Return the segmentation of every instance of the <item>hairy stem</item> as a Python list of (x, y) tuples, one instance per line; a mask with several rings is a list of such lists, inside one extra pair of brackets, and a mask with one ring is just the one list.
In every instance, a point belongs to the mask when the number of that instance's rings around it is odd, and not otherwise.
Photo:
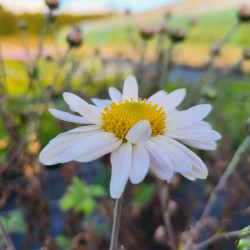
[(113, 222), (111, 238), (109, 250), (115, 250), (116, 248), (117, 243), (118, 239), (120, 223), (121, 213), (123, 197), (122, 195), (119, 199), (116, 199), (115, 206)]

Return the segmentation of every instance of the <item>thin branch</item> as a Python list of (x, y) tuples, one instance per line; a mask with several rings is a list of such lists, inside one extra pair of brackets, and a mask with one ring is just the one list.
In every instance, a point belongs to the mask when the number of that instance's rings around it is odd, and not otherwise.
[(163, 218), (166, 230), (166, 232), (169, 241), (166, 243), (170, 243), (172, 249), (175, 250), (177, 249), (175, 243), (175, 239), (173, 229), (170, 218), (170, 215), (168, 209), (169, 196), (168, 191), (168, 186), (164, 185), (162, 181), (161, 180), (157, 180), (158, 187), (159, 191), (159, 197), (161, 208)]
[(245, 140), (243, 142), (239, 147), (236, 152), (233, 158), (228, 166), (226, 170), (223, 174), (218, 183), (214, 189), (212, 193), (200, 218), (200, 221), (207, 217), (210, 211), (212, 206), (214, 203), (219, 192), (220, 191), (223, 189), (226, 184), (228, 178), (229, 178), (236, 168), (240, 160), (242, 155), (250, 146), (250, 136), (247, 136)]
[(213, 243), (214, 243), (223, 239), (228, 239), (232, 238), (239, 237), (239, 234), (241, 230), (236, 231), (226, 232), (221, 234), (217, 234), (202, 242), (198, 243), (194, 245), (193, 244), (192, 250), (196, 250), (197, 248), (197, 250), (201, 248), (212, 244)]
[(4, 227), (3, 223), (2, 222), (0, 218), (0, 230), (2, 234), (4, 240), (8, 250), (15, 250), (15, 248), (10, 238), (8, 233)]

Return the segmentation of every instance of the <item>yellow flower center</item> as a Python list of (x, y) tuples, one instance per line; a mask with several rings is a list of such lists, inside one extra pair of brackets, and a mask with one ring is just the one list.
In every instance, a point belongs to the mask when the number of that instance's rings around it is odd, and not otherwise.
[(152, 106), (151, 102), (147, 103), (145, 98), (143, 102), (140, 97), (139, 102), (134, 102), (132, 98), (130, 102), (126, 100), (122, 104), (120, 100), (118, 105), (113, 102), (110, 105), (110, 109), (107, 107), (104, 108), (105, 113), (102, 113), (102, 117), (103, 123), (102, 128), (104, 131), (113, 133), (119, 138), (123, 140), (127, 134), (131, 127), (133, 127), (138, 121), (146, 120), (150, 123), (152, 132), (151, 137), (164, 134), (165, 125), (165, 121), (166, 117), (165, 112), (162, 107), (158, 109), (158, 105), (156, 104)]

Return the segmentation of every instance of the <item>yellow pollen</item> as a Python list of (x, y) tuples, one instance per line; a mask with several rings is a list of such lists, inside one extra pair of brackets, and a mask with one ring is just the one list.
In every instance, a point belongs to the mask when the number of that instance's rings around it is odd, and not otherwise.
[(152, 105), (151, 102), (146, 103), (146, 99), (142, 100), (140, 97), (138, 102), (134, 102), (132, 97), (130, 101), (126, 100), (123, 104), (120, 100), (118, 104), (112, 102), (109, 107), (111, 108), (105, 107), (102, 116), (103, 123), (102, 127), (104, 131), (113, 133), (119, 138), (123, 140), (127, 134), (131, 127), (133, 127), (138, 121), (146, 120), (150, 123), (152, 132), (151, 137), (164, 134), (165, 125), (165, 121), (166, 117), (165, 112), (162, 107), (158, 109), (158, 104)]

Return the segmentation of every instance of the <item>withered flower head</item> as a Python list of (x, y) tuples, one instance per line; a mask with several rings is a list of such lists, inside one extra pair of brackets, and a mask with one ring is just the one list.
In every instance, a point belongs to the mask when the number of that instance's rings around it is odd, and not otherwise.
[(127, 16), (131, 16), (132, 14), (131, 10), (129, 8), (125, 10), (124, 14)]
[(166, 11), (164, 16), (165, 16), (166, 19), (170, 19), (172, 16), (172, 12), (170, 11)]
[(195, 19), (194, 17), (190, 19), (189, 22), (189, 26), (193, 26), (192, 27), (197, 25), (198, 22), (196, 18)]
[(82, 32), (79, 26), (74, 26), (72, 30), (68, 35), (67, 37), (67, 41), (69, 45), (69, 46), (74, 47), (78, 47), (83, 44), (83, 39)]
[(214, 42), (211, 46), (210, 51), (212, 55), (216, 56), (220, 55), (221, 50), (222, 46), (223, 45), (221, 41), (218, 41)]
[(59, 0), (45, 0), (46, 5), (51, 9), (57, 9), (59, 6)]
[(156, 30), (154, 29), (144, 28), (140, 28), (139, 32), (140, 32), (141, 37), (145, 40), (151, 39), (156, 33)]
[(242, 55), (245, 60), (250, 60), (250, 48), (244, 48), (243, 51)]
[(26, 30), (28, 26), (26, 21), (24, 20), (19, 20), (17, 25), (20, 30)]
[(178, 27), (174, 28), (172, 28), (167, 30), (167, 34), (172, 41), (175, 42), (180, 42), (184, 40), (185, 40), (186, 36), (186, 31), (185, 31), (182, 29)]
[(240, 22), (249, 22), (250, 20), (250, 7), (246, 5), (243, 5), (239, 8), (238, 13), (238, 18)]
[(160, 23), (156, 28), (156, 32), (159, 33), (164, 33), (165, 34), (167, 30), (167, 25), (164, 23)]

